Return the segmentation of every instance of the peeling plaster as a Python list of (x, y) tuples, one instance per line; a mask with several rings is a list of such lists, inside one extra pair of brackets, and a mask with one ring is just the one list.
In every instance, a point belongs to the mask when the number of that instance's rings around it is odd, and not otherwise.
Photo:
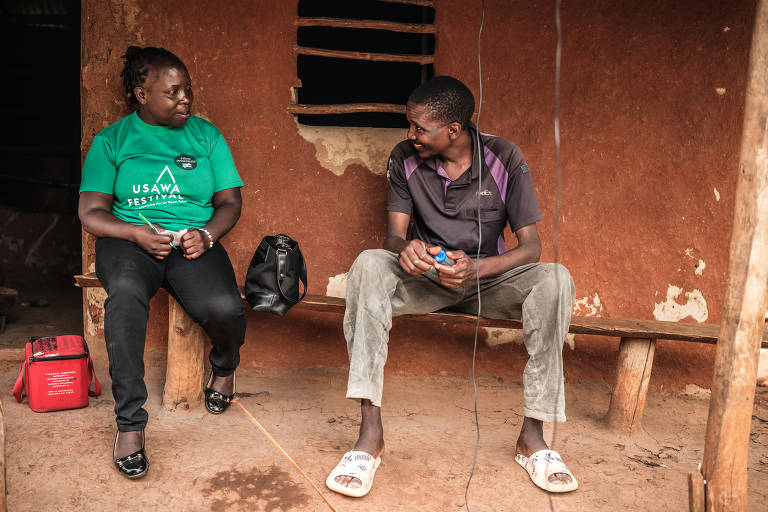
[(318, 126), (309, 126), (301, 124), (295, 120), (299, 135), (306, 140), (314, 145), (316, 150), (315, 156), (322, 166), (338, 176), (343, 175), (347, 167), (354, 164), (362, 165), (374, 174), (384, 175), (386, 171), (386, 166), (389, 155), (394, 146), (405, 138), (406, 130), (402, 128), (389, 128)]
[(714, 187), (714, 194), (717, 201), (720, 201), (720, 194), (716, 187), (715, 189)]
[(104, 303), (107, 297), (106, 291), (101, 288), (92, 287), (86, 289), (84, 309), (86, 309), (84, 331), (87, 341), (103, 335), (104, 323)]
[(586, 296), (580, 299), (577, 299), (574, 303), (573, 310), (573, 314), (581, 316), (598, 316), (604, 309), (598, 294), (596, 292), (593, 297)]
[(505, 344), (512, 343), (517, 345), (521, 345), (524, 343), (523, 332), (521, 329), (512, 329), (496, 328), (480, 327), (486, 334), (486, 343), (489, 347), (494, 348)]
[(326, 289), (326, 295), (333, 297), (345, 298), (346, 287), (347, 277), (347, 273), (343, 273), (338, 275), (330, 277)]
[(675, 285), (670, 284), (667, 291), (666, 301), (655, 304), (653, 313), (655, 320), (672, 321), (678, 321), (689, 316), (700, 323), (705, 322), (708, 317), (708, 309), (706, 301), (700, 290), (695, 289), (691, 292), (685, 292), (686, 301), (683, 305), (677, 301), (683, 290)]
[[(699, 258), (694, 271), (695, 275), (702, 275), (704, 270), (706, 267), (706, 263), (703, 259)], [(697, 255), (695, 253), (697, 249), (691, 248), (686, 248), (685, 253), (686, 256), (691, 259), (696, 259)], [(679, 268), (678, 271), (682, 271)]]
[[(495, 348), (505, 344), (512, 343), (520, 345), (524, 344), (524, 338), (522, 329), (514, 329), (496, 328), (480, 327), (486, 334), (486, 344), (491, 348)], [(568, 333), (564, 342), (571, 350), (575, 350), (575, 335)]]

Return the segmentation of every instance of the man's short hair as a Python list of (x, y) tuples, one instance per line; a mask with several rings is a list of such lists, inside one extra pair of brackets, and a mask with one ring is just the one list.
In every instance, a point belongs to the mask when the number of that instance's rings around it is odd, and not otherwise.
[(455, 78), (448, 76), (436, 76), (422, 84), (410, 94), (408, 101), (415, 104), (425, 106), (438, 121), (445, 123), (457, 122), (461, 124), (462, 128), (466, 127), (474, 112), (475, 103), (473, 94), (462, 82)]

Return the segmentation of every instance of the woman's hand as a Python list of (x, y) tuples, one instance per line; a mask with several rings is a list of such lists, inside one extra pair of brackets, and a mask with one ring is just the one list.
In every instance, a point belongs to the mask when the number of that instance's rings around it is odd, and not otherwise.
[[(169, 245), (173, 238), (171, 235), (161, 235), (156, 233), (147, 225), (134, 225), (133, 241), (153, 257), (159, 260), (165, 259), (170, 253), (173, 248)], [(157, 229), (162, 229), (159, 225)]]
[(209, 247), (209, 241), (207, 236), (199, 229), (190, 228), (182, 237), (180, 249), (185, 258), (189, 260), (195, 259), (201, 256)]

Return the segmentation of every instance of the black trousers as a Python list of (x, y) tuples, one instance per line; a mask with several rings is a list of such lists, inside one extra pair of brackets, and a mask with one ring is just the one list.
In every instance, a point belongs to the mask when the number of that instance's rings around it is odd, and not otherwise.
[(143, 358), (150, 299), (162, 286), (175, 298), (194, 321), (201, 325), (211, 339), (212, 347), (209, 358), (214, 374), (218, 376), (230, 376), (239, 364), (239, 348), (243, 344), (246, 326), (245, 313), (230, 260), (224, 248), (218, 243), (194, 260), (186, 260), (179, 251), (174, 249), (164, 261), (155, 259), (134, 243), (122, 239), (102, 238), (96, 241), (96, 272), (108, 295), (105, 305), (105, 335), (117, 424), (120, 431), (144, 430), (148, 419), (147, 411), (143, 407), (147, 397)]

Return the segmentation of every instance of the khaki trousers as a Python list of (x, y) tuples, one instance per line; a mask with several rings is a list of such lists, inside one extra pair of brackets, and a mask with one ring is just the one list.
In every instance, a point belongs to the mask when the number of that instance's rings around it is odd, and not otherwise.
[[(347, 398), (368, 399), (376, 406), (382, 406), (384, 367), (387, 358), (389, 334), (394, 316), (409, 314), (424, 314), (444, 309), (472, 314), (477, 314), (477, 283), (473, 280), (458, 289), (449, 289), (439, 284), (437, 272), (433, 269), (420, 276), (412, 276), (401, 268), (396, 254), (382, 249), (362, 251), (348, 273), (344, 330), (350, 361)], [(566, 268), (559, 264), (533, 263), (515, 268), (499, 276), (480, 279), (482, 317), (501, 319), (522, 318), (524, 339), (529, 358), (523, 373), (525, 416), (545, 421), (565, 421), (562, 346), (568, 330), (575, 293), (573, 281)]]

